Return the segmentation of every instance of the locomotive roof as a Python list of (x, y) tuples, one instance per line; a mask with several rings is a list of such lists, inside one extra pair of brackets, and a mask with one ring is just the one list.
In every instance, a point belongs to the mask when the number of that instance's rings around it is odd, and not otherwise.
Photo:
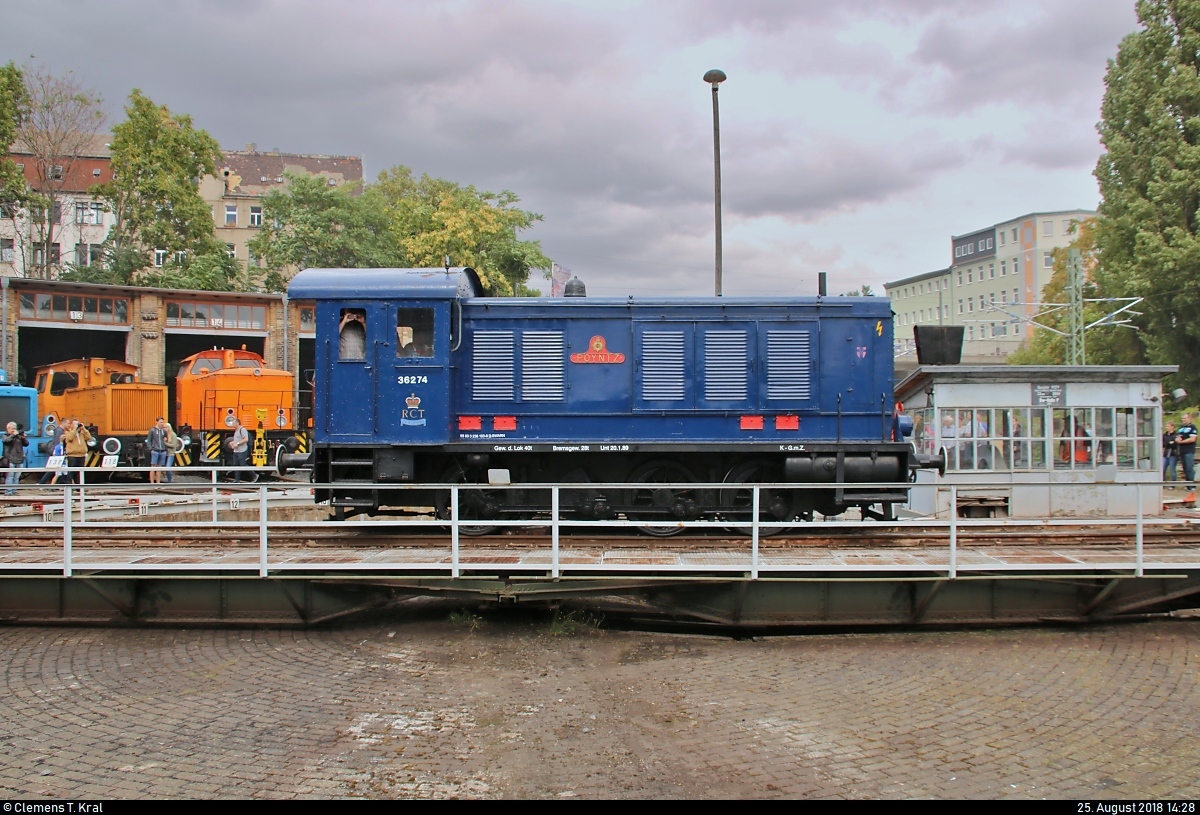
[(400, 295), (410, 298), (446, 299), (477, 296), (483, 291), (475, 270), (468, 267), (451, 267), (447, 269), (440, 268), (332, 269), (305, 269), (296, 274), (289, 283), (288, 294), (291, 299), (393, 299)]

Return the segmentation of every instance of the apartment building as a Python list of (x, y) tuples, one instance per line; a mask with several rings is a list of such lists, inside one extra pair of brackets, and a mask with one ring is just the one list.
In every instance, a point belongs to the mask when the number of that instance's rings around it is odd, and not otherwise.
[(100, 261), (102, 245), (112, 224), (112, 214), (107, 212), (101, 200), (93, 194), (94, 188), (112, 179), (110, 150), (107, 143), (109, 136), (105, 134), (92, 139), (84, 153), (73, 160), (44, 168), (45, 178), (40, 178), (35, 156), (16, 143), (9, 155), (33, 189), (44, 190), (51, 184), (57, 192), (55, 204), (46, 210), (20, 209), (0, 212), (0, 276), (17, 277), (39, 277), (46, 266), (47, 254), (52, 278), (66, 262), (84, 266)]
[(217, 238), (224, 242), (231, 255), (246, 264), (252, 270), (263, 263), (249, 251), (248, 243), (263, 225), (262, 197), (271, 190), (283, 188), (286, 182), (285, 173), (290, 172), (323, 177), (330, 188), (348, 186), (355, 192), (361, 191), (363, 182), (363, 167), (361, 157), (283, 153), (276, 150), (260, 152), (252, 142), (242, 151), (226, 151), (216, 177), (206, 176), (200, 182), (200, 195), (212, 209)]
[(1070, 210), (1031, 213), (951, 238), (949, 267), (884, 284), (893, 305), (897, 357), (914, 354), (913, 330), (916, 325), (960, 325), (964, 327), (963, 359), (975, 362), (1001, 360), (1016, 350), (1034, 329), (1028, 321), (1037, 313), (1041, 293), (1053, 271), (1053, 250), (1067, 246), (1074, 240), (1078, 223), (1095, 216), (1094, 210)]

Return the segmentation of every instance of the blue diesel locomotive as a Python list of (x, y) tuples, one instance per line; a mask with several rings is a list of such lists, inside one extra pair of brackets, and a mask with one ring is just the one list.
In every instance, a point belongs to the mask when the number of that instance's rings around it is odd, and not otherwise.
[[(616, 518), (662, 522), (714, 519), (740, 529), (750, 520), (750, 483), (821, 484), (829, 488), (762, 491), (760, 520), (787, 522), (859, 508), (869, 517), (891, 518), (915, 469), (939, 465), (936, 457), (920, 457), (903, 437), (893, 403), (892, 318), (889, 300), (870, 297), (484, 298), (475, 272), (470, 268), (438, 269), (307, 269), (293, 277), (288, 298), (316, 302), (313, 448), (308, 459), (318, 501), (329, 500), (340, 518), (357, 512), (382, 513), (405, 506), (432, 506), (449, 518), (449, 490), (389, 490), (399, 484), (480, 484), (480, 489), (460, 490), (460, 518), (475, 522), (466, 533), (487, 534), (490, 520), (527, 518), (550, 510), (549, 484), (571, 485), (561, 492), (560, 511), (577, 519)], [(283, 453), (279, 466), (286, 471), (303, 458)], [(674, 534), (680, 527), (646, 526), (648, 534)]]

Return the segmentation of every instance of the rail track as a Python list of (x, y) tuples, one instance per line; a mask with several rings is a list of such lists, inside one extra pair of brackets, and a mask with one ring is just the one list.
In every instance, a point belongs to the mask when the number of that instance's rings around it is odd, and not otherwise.
[[(1137, 533), (1134, 524), (1100, 526), (1080, 524), (1063, 526), (970, 526), (957, 529), (956, 545), (961, 548), (1085, 546), (1106, 547), (1131, 546)], [(216, 533), (212, 528), (125, 528), (113, 529), (80, 527), (72, 532), (73, 546), (111, 549), (134, 548), (198, 548), (258, 546), (259, 529), (234, 526)], [(422, 529), (399, 535), (392, 527), (352, 529), (340, 525), (329, 529), (282, 527), (271, 529), (270, 540), (272, 549), (422, 549), (446, 545), (448, 534), (444, 529), (432, 534)], [(948, 546), (951, 532), (944, 525), (875, 531), (858, 527), (760, 539), (758, 546), (761, 551), (797, 549), (898, 549)], [(632, 532), (622, 535), (573, 534), (562, 538), (572, 549), (652, 549), (668, 552), (743, 550), (751, 545), (750, 538), (717, 533), (704, 536), (684, 535), (668, 538), (649, 538)], [(474, 550), (541, 550), (549, 546), (549, 529), (535, 532), (521, 529), (515, 533), (463, 538)], [(33, 549), (62, 547), (61, 529), (0, 528), (0, 549)], [(1183, 523), (1169, 526), (1145, 527), (1142, 538), (1146, 546), (1200, 545), (1200, 528)]]

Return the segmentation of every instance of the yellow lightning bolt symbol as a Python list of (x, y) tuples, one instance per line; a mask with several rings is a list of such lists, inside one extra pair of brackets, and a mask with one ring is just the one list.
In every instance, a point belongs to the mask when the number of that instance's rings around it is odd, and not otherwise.
[(882, 321), (877, 321), (876, 330), (877, 336), (882, 336)]

